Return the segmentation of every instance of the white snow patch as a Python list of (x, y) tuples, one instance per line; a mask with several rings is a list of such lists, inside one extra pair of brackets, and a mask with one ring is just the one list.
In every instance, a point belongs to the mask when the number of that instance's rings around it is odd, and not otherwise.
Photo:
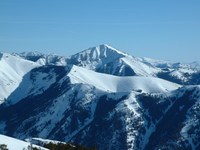
[(34, 68), (39, 66), (39, 65), (33, 62), (26, 60), (22, 59), (22, 58), (5, 53), (1, 53), (0, 68), (0, 89), (1, 93), (0, 94), (0, 104), (4, 102), (8, 97), (19, 85), (22, 80), (24, 75)]
[(68, 75), (70, 78), (72, 84), (76, 84), (80, 83), (84, 84), (88, 84), (92, 85), (101, 90), (109, 92), (130, 92), (136, 90), (142, 90), (143, 93), (162, 92), (164, 92), (174, 90), (180, 87), (180, 85), (161, 79), (152, 77), (141, 77), (137, 76), (121, 77), (105, 74), (99, 73), (80, 67), (74, 65)]
[(137, 75), (142, 76), (156, 76), (154, 75), (160, 71), (160, 69), (153, 67), (142, 62), (137, 58), (130, 56), (128, 56), (120, 59), (124, 61), (123, 62), (132, 68), (133, 68), (134, 71)]
[[(23, 148), (28, 149), (28, 146), (30, 146), (30, 143), (20, 140), (10, 137), (3, 135), (0, 134), (0, 145), (3, 144), (7, 145), (7, 148), (10, 150), (23, 150)], [(31, 146), (38, 148), (41, 148), (41, 150), (49, 150), (40, 146), (34, 145)]]
[(67, 144), (64, 142), (53, 140), (46, 139), (40, 138), (30, 138), (32, 139), (28, 139), (32, 142), (30, 143), (35, 143), (35, 144), (39, 143), (46, 144), (50, 143), (57, 144), (62, 143), (63, 144)]
[[(136, 141), (135, 141), (137, 134), (138, 136), (138, 130), (133, 128), (132, 122), (135, 120), (138, 120), (141, 116), (140, 112), (139, 114), (138, 112), (138, 108), (140, 108), (139, 104), (138, 104), (134, 93), (131, 93), (129, 97), (129, 98), (124, 101), (125, 106), (129, 109), (129, 111), (134, 113), (134, 117), (128, 118), (130, 117), (126, 117), (125, 121), (126, 123), (127, 140), (127, 144), (130, 146), (128, 146), (130, 150), (137, 148), (135, 147)], [(141, 124), (144, 122), (140, 122)]]
[(140, 113), (137, 112), (138, 108), (140, 108), (139, 104), (138, 104), (136, 99), (135, 94), (131, 93), (128, 99), (127, 98), (124, 102), (128, 109), (132, 111), (133, 113), (134, 111), (134, 115), (138, 117), (140, 116)]

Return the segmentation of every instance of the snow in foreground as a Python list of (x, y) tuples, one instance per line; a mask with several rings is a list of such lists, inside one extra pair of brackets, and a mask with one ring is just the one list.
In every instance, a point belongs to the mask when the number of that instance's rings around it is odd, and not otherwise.
[[(13, 138), (3, 135), (0, 135), (0, 145), (3, 144), (7, 145), (7, 148), (10, 150), (23, 150), (25, 147), (25, 150), (27, 150), (29, 145), (30, 145), (30, 143), (23, 141)], [(32, 146), (34, 147), (41, 148), (41, 150), (48, 150), (48, 149), (35, 145)]]

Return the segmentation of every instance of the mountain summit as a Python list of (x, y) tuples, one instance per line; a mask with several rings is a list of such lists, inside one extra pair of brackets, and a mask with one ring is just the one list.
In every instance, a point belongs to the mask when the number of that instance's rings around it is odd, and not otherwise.
[(200, 119), (199, 115), (200, 101), (200, 79), (199, 81), (200, 73), (196, 65), (177, 63), (156, 60), (145, 58), (138, 58), (119, 51), (107, 45), (100, 45), (100, 46), (89, 48), (74, 55), (67, 57), (34, 53), (22, 54), (14, 54), (0, 53), (0, 133), (20, 139), (25, 139), (31, 137), (35, 137), (72, 143), (77, 143), (89, 147), (95, 147), (101, 150), (108, 149), (126, 149), (130, 150), (135, 149), (144, 150), (155, 149), (200, 149), (200, 145), (199, 140), (200, 136)]
[[(98, 45), (100, 46), (90, 48), (71, 56), (68, 61), (68, 63), (78, 65), (76, 66), (81, 66), (88, 69), (103, 73), (115, 75), (120, 76), (132, 76), (137, 75), (148, 76), (154, 74), (154, 72), (157, 72), (156, 68), (153, 67), (149, 65), (147, 65), (142, 62), (137, 58), (120, 51), (107, 45)], [(147, 68), (151, 68), (152, 69), (147, 69)]]
[(103, 44), (101, 45), (100, 45), (96, 47), (92, 47), (85, 50), (76, 54), (71, 57), (73, 59), (85, 61), (93, 61), (104, 60), (109, 59), (106, 61), (111, 61), (111, 60), (123, 57), (124, 57), (128, 54), (126, 54), (110, 46)]

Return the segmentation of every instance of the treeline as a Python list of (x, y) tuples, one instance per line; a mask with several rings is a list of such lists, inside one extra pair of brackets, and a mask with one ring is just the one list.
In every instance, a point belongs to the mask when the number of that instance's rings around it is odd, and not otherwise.
[[(75, 145), (69, 144), (59, 143), (55, 144), (50, 142), (51, 143), (45, 144), (42, 146), (51, 150), (98, 150), (95, 148), (87, 148), (83, 146), (79, 145)], [(38, 149), (33, 149), (36, 150)]]
[[(55, 144), (50, 142), (50, 143), (42, 145), (44, 146), (42, 147), (47, 148), (51, 150), (98, 150), (95, 148), (87, 148), (83, 146), (79, 145), (66, 144), (62, 143)], [(7, 145), (3, 144), (0, 145), (0, 150), (9, 150), (7, 147)], [(41, 150), (41, 148), (32, 147), (34, 148), (32, 148), (28, 147), (28, 150)], [(25, 149), (26, 148), (22, 149), (25, 150)]]
[(7, 145), (3, 144), (0, 144), (0, 150), (8, 150)]

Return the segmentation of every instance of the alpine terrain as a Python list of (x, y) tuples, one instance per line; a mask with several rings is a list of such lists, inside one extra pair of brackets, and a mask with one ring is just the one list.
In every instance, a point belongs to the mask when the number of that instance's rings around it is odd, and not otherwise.
[(0, 53), (0, 134), (17, 138), (23, 140), (29, 138), (55, 140), (69, 143), (80, 144), (87, 147), (95, 147), (100, 150), (158, 150), (174, 149), (191, 150), (200, 149), (200, 63), (194, 62), (188, 64), (184, 63), (156, 60), (148, 58), (143, 58), (135, 57), (111, 47), (107, 45), (101, 45), (87, 49), (69, 57), (64, 57), (53, 54), (44, 54), (37, 52), (30, 52), (7, 54), (9, 53)]

